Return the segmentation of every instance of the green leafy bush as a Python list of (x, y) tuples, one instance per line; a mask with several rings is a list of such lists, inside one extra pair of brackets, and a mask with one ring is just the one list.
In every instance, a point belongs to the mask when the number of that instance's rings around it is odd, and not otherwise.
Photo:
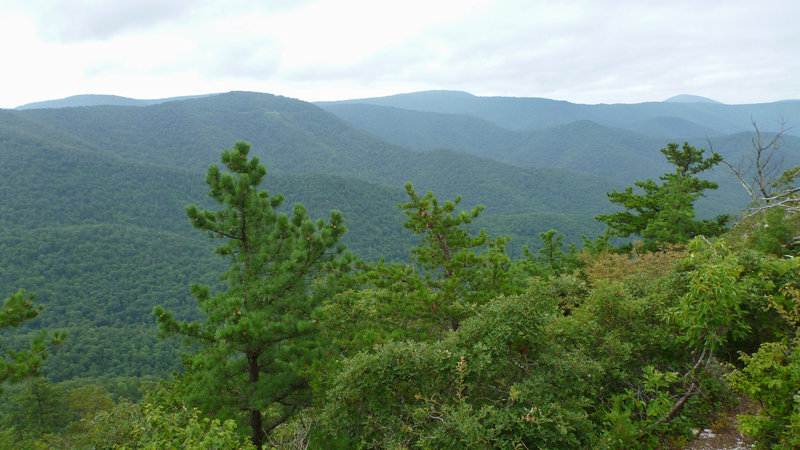
[(765, 448), (774, 445), (783, 448), (797, 448), (800, 444), (800, 347), (796, 344), (790, 346), (784, 343), (774, 342), (763, 344), (759, 350), (752, 355), (742, 355), (741, 359), (745, 366), (731, 374), (729, 378), (734, 389), (759, 402), (759, 411), (755, 414), (739, 415), (740, 429), (743, 433), (756, 439), (760, 446)]

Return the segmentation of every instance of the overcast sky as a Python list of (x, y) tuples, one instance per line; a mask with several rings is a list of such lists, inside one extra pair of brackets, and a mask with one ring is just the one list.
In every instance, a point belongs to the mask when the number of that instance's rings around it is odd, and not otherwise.
[(434, 89), (464, 90), (477, 95), (544, 97), (580, 103), (629, 103), (661, 100), (682, 93), (706, 96), (725, 103), (751, 103), (800, 98), (800, 0), (721, 0), (595, 1), (369, 0), (0, 0), (0, 38), (2, 53), (0, 76), (0, 108), (9, 108), (30, 102), (90, 93), (152, 98), (241, 90), (267, 92), (309, 101), (367, 97)]

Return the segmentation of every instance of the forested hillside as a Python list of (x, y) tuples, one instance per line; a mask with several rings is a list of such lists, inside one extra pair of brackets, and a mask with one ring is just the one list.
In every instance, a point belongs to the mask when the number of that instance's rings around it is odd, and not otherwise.
[[(261, 157), (271, 174), (333, 174), (399, 189), (406, 182), (450, 196), (461, 194), (469, 205), (484, 204), (495, 214), (562, 213), (583, 213), (586, 217), (607, 210), (603, 193), (615, 185), (614, 180), (568, 171), (557, 171), (495, 163), (457, 152), (422, 152), (387, 143), (346, 123), (310, 104), (287, 98), (255, 93), (232, 93), (144, 107), (99, 106), (95, 107), (31, 110), (12, 114), (14, 121), (26, 121), (29, 130), (41, 128), (55, 130), (73, 141), (85, 142), (88, 148), (114, 156), (148, 163), (200, 171), (220, 148), (224, 148), (239, 139), (252, 143), (254, 154)], [(570, 235), (571, 241), (579, 240), (579, 235)], [(340, 193), (356, 192), (353, 187)], [(538, 230), (528, 234), (535, 238)]]
[[(215, 283), (220, 271), (220, 261), (212, 254), (209, 239), (192, 231), (184, 212), (185, 205), (202, 198), (202, 174), (182, 169), (121, 160), (102, 154), (57, 144), (56, 140), (32, 146), (33, 140), (8, 139), (0, 152), (0, 195), (4, 199), (0, 204), (0, 285), (5, 296), (20, 288), (34, 292), (47, 311), (33, 326), (66, 329), (69, 337), (54, 353), (62, 356), (48, 360), (46, 371), (54, 381), (83, 376), (101, 376), (158, 374), (163, 376), (178, 368), (174, 344), (168, 345), (164, 353), (152, 349), (165, 346), (156, 340), (151, 318), (152, 305), (161, 302), (190, 315), (196, 314), (188, 287), (191, 282)], [(358, 220), (350, 226), (353, 231), (347, 242), (367, 258), (385, 257), (398, 258), (409, 243), (400, 226), (402, 216), (394, 207), (402, 198), (402, 191), (332, 175), (283, 175), (271, 176), (270, 186), (304, 201), (314, 213), (331, 209), (334, 204)], [(136, 352), (126, 346), (137, 346)]]
[[(23, 379), (38, 369), (48, 379), (11, 385), (0, 406), (0, 440), (22, 444), (114, 446), (126, 439), (161, 437), (172, 444), (184, 434), (155, 429), (165, 422), (232, 444), (292, 441), (374, 447), (392, 446), (501, 447), (537, 442), (553, 448), (656, 446), (686, 437), (690, 428), (705, 423), (713, 409), (736, 403), (722, 373), (738, 365), (731, 385), (745, 393), (756, 381), (737, 352), (755, 353), (765, 344), (795, 345), (798, 266), (784, 256), (796, 256), (796, 216), (758, 213), (721, 237), (727, 219), (704, 220), (720, 214), (740, 215), (751, 198), (724, 164), (753, 163), (753, 143), (768, 143), (780, 112), (791, 126), (795, 103), (751, 105), (753, 117), (768, 117), (756, 142), (751, 123), (739, 120), (746, 105), (670, 102), (636, 105), (578, 105), (543, 99), (482, 98), (455, 92), (432, 92), (318, 105), (269, 94), (234, 92), (208, 96), (140, 102), (113, 97), (79, 97), (20, 110), (0, 110), (0, 299), (9, 299), (0, 321), (3, 350), (50, 355), (19, 366), (1, 361), (0, 381)], [(781, 170), (800, 164), (800, 139), (784, 132), (774, 162), (781, 163), (761, 187), (793, 205), (796, 171), (779, 178)], [(37, 413), (26, 398), (48, 398), (54, 403)], [(42, 329), (48, 329), (58, 345), (43, 347)], [(197, 422), (205, 414), (187, 407), (197, 407), (220, 422)], [(767, 434), (764, 423), (751, 426), (753, 434)], [(761, 207), (779, 212), (768, 200), (755, 199)]]

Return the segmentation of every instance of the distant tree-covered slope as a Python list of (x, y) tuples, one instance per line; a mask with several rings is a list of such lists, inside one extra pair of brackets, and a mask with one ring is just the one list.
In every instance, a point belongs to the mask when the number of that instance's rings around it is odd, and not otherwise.
[[(75, 225), (116, 224), (141, 227), (160, 231), (195, 235), (185, 218), (184, 206), (204, 200), (203, 172), (172, 167), (121, 160), (108, 155), (14, 132), (0, 125), (0, 214), (0, 227), (7, 229), (31, 229)], [(393, 255), (403, 254), (405, 245), (388, 235), (380, 241), (374, 231), (396, 225), (396, 229), (402, 230), (402, 215), (395, 207), (403, 198), (402, 187), (381, 186), (357, 179), (325, 174), (273, 174), (269, 172), (265, 186), (278, 193), (285, 193), (289, 205), (298, 202), (306, 204), (310, 211), (320, 216), (334, 208), (344, 211), (347, 225), (352, 231), (344, 239), (358, 251), (373, 255), (384, 252)]]
[(336, 103), (366, 104), (447, 114), (461, 114), (482, 118), (505, 128), (516, 130), (538, 129), (571, 122), (578, 119), (584, 106), (568, 102), (541, 98), (493, 97), (479, 97), (465, 92), (453, 91), (425, 91), (374, 98), (346, 100), (337, 102), (317, 102), (321, 107), (326, 108)]
[(266, 94), (235, 92), (231, 93), (142, 107), (106, 106), (19, 111), (22, 117), (77, 137), (112, 155), (152, 163), (201, 170), (217, 159), (220, 149), (229, 147), (238, 140), (250, 142), (256, 154), (273, 173), (326, 173), (355, 176), (367, 171), (376, 178), (392, 173), (393, 164), (409, 157), (410, 150), (385, 142), (346, 123), (311, 104), (288, 98)]
[[(214, 242), (192, 229), (183, 209), (189, 202), (204, 203), (203, 173), (121, 160), (106, 155), (58, 145), (6, 139), (0, 146), (0, 295), (6, 296), (21, 288), (34, 292), (45, 309), (37, 320), (20, 329), (11, 330), (19, 342), (28, 342), (35, 327), (66, 329), (68, 337), (45, 363), (45, 373), (54, 381), (76, 377), (166, 375), (180, 367), (176, 343), (157, 340), (151, 311), (156, 304), (166, 305), (186, 318), (197, 314), (189, 283), (216, 284), (224, 262), (213, 253)], [(348, 245), (364, 258), (401, 258), (410, 244), (402, 228), (402, 214), (395, 206), (402, 198), (402, 189), (384, 187), (331, 175), (282, 175), (270, 177), (269, 188), (287, 194), (287, 209), (296, 201), (304, 202), (313, 213), (321, 215), (332, 206), (345, 211)]]
[(322, 103), (321, 107), (354, 125), (370, 132), (392, 143), (422, 150), (429, 150), (439, 148), (448, 148), (463, 151), (474, 155), (502, 161), (503, 156), (524, 143), (527, 133), (507, 129), (479, 117), (462, 114), (449, 114), (421, 111), (369, 104), (349, 103)]
[(525, 143), (505, 156), (504, 161), (517, 164), (553, 167), (570, 167), (576, 170), (625, 181), (644, 175), (653, 176), (663, 173), (666, 166), (658, 149), (665, 145), (664, 141), (646, 137), (629, 131), (600, 125), (591, 121), (581, 121), (530, 132)]
[(505, 128), (516, 130), (540, 129), (582, 120), (589, 120), (606, 125), (635, 130), (635, 125), (643, 121), (665, 117), (674, 117), (723, 133), (734, 133), (749, 130), (751, 118), (763, 124), (763, 131), (777, 131), (777, 119), (782, 116), (788, 123), (800, 123), (800, 100), (748, 105), (730, 105), (706, 102), (652, 102), (632, 104), (608, 104), (586, 105), (540, 98), (494, 97), (478, 97), (464, 92), (450, 91), (426, 91), (375, 98), (347, 100), (339, 102), (318, 102), (319, 105), (326, 108), (335, 103), (359, 103), (441, 113), (469, 115), (482, 118)]
[[(659, 150), (671, 142), (689, 142), (700, 149), (711, 146), (734, 164), (751, 155), (754, 136), (752, 123), (747, 131), (729, 135), (719, 135), (707, 127), (674, 117), (661, 117), (634, 121), (627, 127), (643, 129), (641, 133), (583, 120), (532, 131), (517, 131), (504, 128), (477, 117), (458, 114), (448, 114), (350, 102), (321, 103), (323, 108), (360, 127), (397, 144), (422, 148), (448, 147), (513, 165), (543, 167), (567, 168), (616, 180), (619, 188), (637, 180), (657, 177), (669, 169)], [(707, 175), (720, 184), (720, 189), (709, 194), (709, 199), (701, 199), (698, 206), (701, 214), (710, 216), (738, 211), (747, 203), (747, 195), (726, 167), (718, 167)], [(788, 167), (800, 164), (800, 138), (787, 134), (782, 141), (784, 162)], [(453, 93), (443, 93), (444, 97), (463, 98)], [(773, 135), (769, 132), (764, 132), (765, 138)], [(422, 104), (434, 108), (433, 104)]]
[(678, 117), (666, 116), (664, 117), (656, 117), (634, 122), (625, 128), (634, 131), (639, 134), (664, 139), (668, 138), (673, 139), (678, 137), (697, 136), (719, 136), (725, 134), (709, 126), (696, 123)]
[[(531, 147), (545, 153), (551, 145), (573, 148), (576, 153), (586, 151), (586, 146), (595, 145), (594, 152), (606, 151), (607, 146), (615, 153), (614, 146), (626, 149), (624, 158), (638, 158), (637, 154), (657, 143), (667, 140), (703, 136), (716, 136), (722, 134), (712, 128), (674, 117), (658, 117), (632, 123), (624, 129), (598, 125), (588, 133), (584, 130), (576, 134), (569, 133), (570, 127), (586, 128), (587, 119), (532, 131), (509, 130), (479, 117), (460, 114), (447, 114), (412, 110), (368, 104), (348, 103), (325, 103), (320, 106), (339, 117), (392, 143), (418, 149), (452, 148), (478, 156), (518, 165), (550, 166), (549, 160), (541, 161), (540, 155), (527, 159), (526, 154)], [(617, 170), (614, 177), (625, 175), (624, 171)], [(584, 168), (569, 166), (557, 166), (582, 170)], [(553, 142), (551, 136), (561, 140)]]
[[(344, 102), (340, 103), (322, 103), (322, 107), (351, 123), (393, 143), (420, 149), (449, 148), (514, 165), (567, 168), (628, 182), (639, 178), (659, 176), (667, 167), (658, 150), (670, 142), (691, 141), (702, 147), (707, 145), (704, 138), (729, 143), (741, 138), (748, 147), (752, 140), (738, 132), (733, 139), (708, 127), (675, 117), (658, 117), (632, 120), (625, 128), (612, 127), (588, 120), (582, 120), (531, 131), (518, 131), (507, 129), (475, 116), (439, 113), (365, 104)], [(785, 142), (788, 154), (800, 153), (800, 141), (789, 135)], [(753, 131), (751, 123), (745, 131), (751, 135)], [(764, 125), (773, 126), (775, 121), (771, 121)], [(719, 147), (720, 152), (730, 151)]]

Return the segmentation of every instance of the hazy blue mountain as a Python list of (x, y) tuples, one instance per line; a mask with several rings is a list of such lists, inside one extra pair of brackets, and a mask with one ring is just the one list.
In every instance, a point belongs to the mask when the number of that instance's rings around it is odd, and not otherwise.
[(322, 108), (350, 123), (392, 143), (420, 150), (430, 150), (438, 148), (448, 148), (463, 151), (474, 155), (504, 161), (502, 156), (525, 144), (527, 132), (509, 130), (479, 117), (460, 114), (449, 114), (405, 109), (368, 104), (346, 103), (334, 103), (322, 104)]
[[(743, 132), (725, 135), (708, 126), (671, 116), (642, 120), (633, 114), (627, 127), (619, 128), (584, 120), (527, 132), (504, 128), (479, 117), (407, 109), (350, 102), (321, 103), (323, 108), (354, 124), (396, 144), (423, 148), (448, 147), (514, 165), (543, 167), (566, 168), (617, 180), (616, 188), (621, 189), (638, 180), (656, 177), (671, 169), (659, 151), (670, 142), (689, 142), (699, 148), (708, 148), (709, 144), (727, 159), (737, 163), (752, 152), (753, 126)], [(725, 167), (718, 167), (707, 175), (722, 186), (699, 203), (701, 214), (736, 212), (747, 203), (746, 193)], [(783, 144), (787, 167), (800, 164), (800, 138), (786, 134)], [(474, 97), (451, 92), (431, 92), (421, 97), (442, 100), (453, 98), (462, 103)], [(399, 98), (407, 103), (416, 96), (409, 94), (388, 98), (391, 102)], [(717, 121), (717, 114), (712, 111), (702, 120)], [(762, 105), (751, 105), (755, 113)], [(640, 134), (624, 128), (640, 129)]]
[(657, 117), (634, 123), (625, 128), (633, 130), (640, 134), (653, 137), (675, 139), (679, 137), (700, 136), (719, 136), (723, 134), (717, 130), (707, 126), (676, 117)]
[(14, 108), (18, 110), (52, 108), (76, 107), (109, 105), (122, 106), (147, 106), (172, 101), (201, 97), (203, 95), (174, 97), (159, 99), (136, 99), (112, 95), (84, 94), (59, 99), (28, 103)]
[(613, 128), (585, 120), (532, 131), (509, 130), (480, 118), (472, 116), (417, 111), (366, 104), (337, 103), (321, 105), (327, 110), (347, 121), (393, 143), (415, 148), (429, 149), (446, 147), (517, 166), (567, 168), (615, 179), (630, 180), (646, 171), (659, 170), (665, 166), (659, 160), (658, 145), (664, 145), (663, 140), (652, 139), (623, 129)]
[[(650, 177), (654, 178), (670, 169), (659, 150), (671, 142), (690, 141), (698, 147), (708, 147), (707, 139), (729, 142), (716, 130), (675, 117), (661, 117), (633, 123), (628, 126), (643, 131), (639, 133), (584, 120), (527, 132), (507, 129), (477, 117), (453, 114), (436, 113), (357, 103), (322, 104), (322, 107), (351, 123), (395, 144), (424, 149), (447, 147), (513, 165), (543, 167), (567, 168), (629, 183)], [(751, 148), (751, 137), (738, 134), (738, 147)], [(786, 144), (791, 155), (794, 149), (793, 136), (787, 136)], [(717, 150), (724, 154), (732, 151), (719, 145)], [(742, 158), (736, 154), (731, 157)]]
[(720, 102), (712, 99), (700, 96), (694, 95), (685, 94), (681, 94), (669, 98), (663, 101), (665, 102), (682, 103), (715, 103), (719, 104)]
[(427, 91), (375, 98), (358, 99), (335, 102), (320, 102), (316, 104), (326, 108), (335, 103), (366, 104), (450, 114), (461, 114), (475, 116), (512, 130), (536, 130), (583, 120), (589, 120), (605, 125), (637, 131), (635, 126), (642, 121), (664, 117), (676, 117), (725, 134), (752, 130), (751, 120), (756, 120), (764, 131), (777, 131), (781, 117), (789, 124), (800, 123), (800, 101), (795, 100), (751, 105), (730, 105), (708, 102), (652, 102), (632, 104), (606, 104), (588, 105), (538, 98), (496, 97), (479, 97), (464, 92), (446, 91)]
[(539, 129), (579, 120), (583, 106), (567, 102), (540, 98), (490, 97), (479, 97), (465, 92), (453, 91), (425, 91), (384, 97), (348, 100), (336, 102), (317, 102), (316, 104), (324, 108), (336, 103), (365, 104), (439, 113), (468, 115), (478, 117), (512, 130), (522, 130)]
[(654, 176), (662, 173), (669, 168), (658, 150), (667, 143), (625, 130), (608, 127), (591, 121), (584, 120), (536, 131), (529, 134), (525, 145), (507, 157), (505, 161), (520, 164), (563, 168), (568, 167), (589, 173), (625, 181), (631, 181), (646, 176)]

